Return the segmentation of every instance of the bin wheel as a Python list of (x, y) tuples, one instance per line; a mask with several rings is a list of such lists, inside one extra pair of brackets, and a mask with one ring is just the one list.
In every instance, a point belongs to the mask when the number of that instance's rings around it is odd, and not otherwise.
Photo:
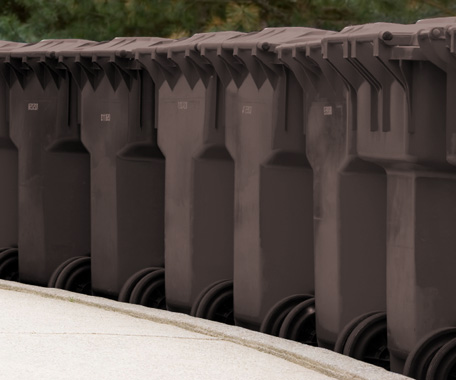
[(378, 312), (364, 319), (356, 326), (348, 337), (344, 347), (343, 354), (365, 362), (371, 364), (378, 366), (387, 370), (391, 369), (390, 368), (389, 353), (387, 343), (387, 325), (386, 314), (383, 312)]
[(380, 313), (380, 311), (372, 311), (374, 312), (369, 312), (359, 316), (355, 318), (346, 325), (339, 334), (337, 340), (335, 344), (334, 351), (341, 354), (343, 353), (345, 345), (350, 335), (353, 331), (362, 321), (371, 316), (375, 314)]
[(196, 314), (202, 299), (203, 299), (206, 294), (213, 288), (219, 284), (223, 283), (228, 280), (225, 279), (214, 282), (202, 290), (197, 297), (194, 302), (191, 309), (190, 314), (192, 316), (196, 317)]
[(131, 294), (134, 288), (141, 279), (146, 275), (154, 271), (163, 268), (153, 267), (149, 267), (141, 270), (132, 275), (125, 283), (122, 287), (122, 288), (119, 294), (118, 301), (122, 302), (129, 303), (130, 301)]
[(442, 328), (444, 329), (439, 329), (432, 332), (421, 339), (410, 353), (407, 358), (403, 371), (404, 375), (420, 380), (426, 379), (426, 374), (432, 360), (440, 348), (450, 341), (456, 338), (456, 328)]
[(300, 303), (291, 310), (283, 321), (279, 334), (280, 337), (296, 341), (305, 344), (317, 347), (315, 313), (315, 299), (312, 298)]
[(456, 379), (456, 338), (451, 340), (439, 349), (429, 365), (429, 368), (427, 372), (426, 380), (442, 379), (443, 380), (452, 380)]
[(80, 256), (76, 256), (69, 259), (60, 264), (54, 271), (51, 276), (48, 282), (48, 287), (53, 288), (57, 287), (56, 286), (56, 281), (58, 277), (64, 268), (72, 262), (78, 259), (79, 257)]
[(166, 310), (165, 286), (164, 279), (165, 272), (164, 269), (155, 269), (141, 278), (134, 287), (130, 295), (129, 303)]
[(210, 320), (230, 325), (234, 325), (234, 319), (233, 288), (233, 282), (230, 280), (223, 280), (215, 283), (208, 287), (199, 295), (192, 308), (191, 315), (196, 317)]
[(265, 317), (262, 323), (260, 328), (260, 332), (268, 334), (275, 336), (279, 336), (280, 329), (283, 322), (286, 317), (290, 311), (300, 303), (309, 299), (314, 298), (313, 295), (299, 294), (290, 296), (280, 301), (273, 306), (269, 311)]
[(4, 250), (0, 252), (0, 279), (12, 281), (19, 281), (18, 258), (18, 250), (19, 249), (15, 248), (4, 249)]
[(62, 289), (84, 294), (91, 295), (91, 267), (90, 263), (91, 261), (90, 257), (80, 256), (75, 259), (68, 262), (68, 263), (61, 271), (58, 275), (55, 281), (55, 288)]

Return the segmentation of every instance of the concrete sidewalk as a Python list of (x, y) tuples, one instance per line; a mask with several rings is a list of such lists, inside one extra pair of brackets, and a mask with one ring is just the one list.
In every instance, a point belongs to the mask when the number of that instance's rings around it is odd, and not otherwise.
[(0, 280), (0, 347), (1, 379), (155, 379), (159, 380), (176, 379), (245, 379), (252, 380), (283, 379), (290, 380), (367, 379), (371, 380), (407, 378), (351, 359), (324, 349), (312, 347), (236, 327), (228, 326), (179, 314), (77, 294), (55, 289), (42, 288)]

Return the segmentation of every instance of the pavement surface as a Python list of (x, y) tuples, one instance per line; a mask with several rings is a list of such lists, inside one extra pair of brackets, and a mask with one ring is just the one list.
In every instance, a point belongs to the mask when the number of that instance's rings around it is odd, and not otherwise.
[(0, 280), (0, 378), (5, 379), (154, 379), (167, 380), (204, 379), (293, 380), (365, 379), (374, 380), (407, 378), (326, 350), (312, 347), (248, 330), (191, 317), (187, 315), (116, 302), (111, 300), (77, 294), (65, 291), (38, 287)]

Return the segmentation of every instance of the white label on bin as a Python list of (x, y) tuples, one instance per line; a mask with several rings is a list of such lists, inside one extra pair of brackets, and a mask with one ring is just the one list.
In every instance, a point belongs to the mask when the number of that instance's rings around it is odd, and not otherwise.
[(104, 122), (110, 122), (111, 120), (111, 114), (101, 114), (101, 121)]
[(242, 114), (250, 114), (248, 115), (252, 114), (253, 108), (253, 106), (243, 106), (242, 109)]
[(28, 110), (31, 111), (37, 111), (39, 107), (38, 103), (28, 103)]
[(329, 116), (333, 114), (333, 110), (332, 106), (324, 106), (323, 108), (323, 112), (324, 116)]
[(177, 105), (178, 105), (178, 110), (187, 110), (188, 108), (188, 102), (186, 101), (179, 101)]

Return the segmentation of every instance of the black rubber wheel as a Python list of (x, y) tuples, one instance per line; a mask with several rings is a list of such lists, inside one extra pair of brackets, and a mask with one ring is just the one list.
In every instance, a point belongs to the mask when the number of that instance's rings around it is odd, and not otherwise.
[(380, 313), (380, 311), (374, 311), (372, 312), (366, 313), (362, 315), (355, 318), (346, 325), (339, 334), (334, 348), (334, 351), (342, 354), (347, 340), (350, 335), (353, 331), (362, 321), (371, 316), (375, 314)]
[(11, 281), (19, 281), (18, 258), (18, 248), (10, 248), (0, 252), (0, 279)]
[(437, 379), (446, 380), (456, 380), (456, 338), (451, 340), (439, 349), (432, 360), (427, 371), (426, 380), (433, 380)]
[(164, 275), (163, 278), (156, 281), (148, 287), (147, 287), (142, 296), (139, 304), (148, 307), (157, 309), (166, 310), (166, 303), (165, 284)]
[(300, 303), (314, 297), (311, 295), (307, 295), (299, 294), (290, 296), (280, 301), (273, 306), (267, 314), (264, 319), (262, 323), (260, 328), (260, 332), (268, 334), (275, 336), (279, 336), (280, 329), (283, 322), (286, 317), (290, 311)]
[(230, 325), (234, 325), (233, 283), (231, 280), (225, 280), (214, 283), (211, 287), (208, 287), (198, 303), (197, 309), (194, 313), (195, 317), (216, 321)]
[(72, 262), (78, 259), (81, 256), (77, 256), (69, 259), (60, 264), (54, 271), (51, 276), (48, 282), (48, 287), (53, 288), (57, 287), (55, 285), (55, 284), (58, 277), (64, 268)]
[(235, 325), (234, 316), (234, 310), (233, 289), (231, 289), (221, 294), (213, 300), (212, 304), (207, 312), (207, 319), (218, 322), (230, 325)]
[(57, 288), (90, 295), (91, 293), (91, 267), (90, 263), (91, 261), (90, 257), (86, 257), (82, 256), (70, 262), (63, 269), (58, 276), (55, 282), (55, 287)]
[(146, 275), (154, 271), (163, 268), (153, 267), (149, 267), (141, 270), (132, 275), (125, 283), (122, 287), (122, 288), (119, 294), (118, 301), (122, 302), (129, 303), (132, 291), (139, 281)]
[(283, 321), (279, 334), (280, 337), (296, 341), (305, 344), (313, 346), (318, 346), (316, 335), (315, 306), (315, 299), (312, 298), (300, 303), (291, 310)]
[(157, 269), (143, 276), (143, 278), (137, 282), (136, 286), (132, 290), (130, 298), (129, 303), (153, 307), (159, 306), (164, 309), (166, 308), (166, 303), (164, 300), (165, 295), (164, 282), (164, 277), (165, 273), (164, 269)]
[(389, 353), (387, 343), (387, 327), (386, 314), (382, 312), (372, 315), (364, 320), (355, 328), (349, 336), (344, 347), (343, 354), (365, 362), (371, 364), (381, 367), (387, 370), (391, 369), (390, 368)]
[(417, 343), (413, 350), (410, 353), (407, 358), (403, 371), (404, 375), (420, 380), (425, 380), (428, 369), (432, 360), (438, 351), (448, 342), (456, 338), (456, 328), (443, 328), (434, 331), (427, 335)]
[(193, 304), (191, 310), (190, 315), (196, 317), (196, 314), (202, 299), (203, 299), (206, 294), (213, 288), (219, 284), (223, 283), (230, 280), (224, 279), (222, 280), (221, 280), (211, 284), (205, 288), (199, 294)]

